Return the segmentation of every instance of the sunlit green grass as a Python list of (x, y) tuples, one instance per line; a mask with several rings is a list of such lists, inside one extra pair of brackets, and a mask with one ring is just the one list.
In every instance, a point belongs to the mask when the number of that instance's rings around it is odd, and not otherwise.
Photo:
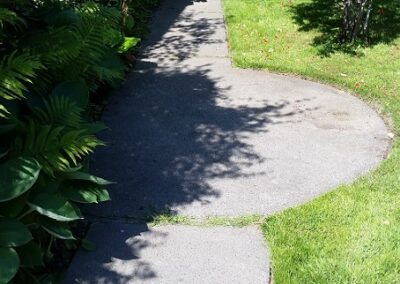
[[(263, 229), (272, 253), (274, 283), (400, 283), (400, 143), (396, 140), (388, 158), (377, 170), (350, 185), (344, 186), (309, 203), (283, 212), (267, 219), (263, 225)], [(352, 54), (341, 52), (322, 55), (323, 46), (314, 43), (314, 39), (322, 34), (316, 29), (304, 31), (294, 19), (296, 5), (313, 2), (310, 0), (224, 0), (225, 19), (228, 31), (230, 51), (234, 65), (243, 68), (256, 68), (294, 74), (314, 80), (328, 83), (358, 95), (365, 100), (376, 106), (383, 115), (391, 118), (394, 133), (400, 133), (400, 39), (395, 37), (391, 40), (368, 47), (355, 48)]]
[(233, 217), (221, 216), (209, 216), (205, 218), (196, 218), (171, 214), (159, 214), (150, 218), (146, 222), (151, 226), (163, 225), (170, 224), (177, 224), (195, 226), (200, 226), (209, 227), (220, 226), (243, 227), (254, 225), (261, 225), (265, 218), (260, 215), (245, 215)]

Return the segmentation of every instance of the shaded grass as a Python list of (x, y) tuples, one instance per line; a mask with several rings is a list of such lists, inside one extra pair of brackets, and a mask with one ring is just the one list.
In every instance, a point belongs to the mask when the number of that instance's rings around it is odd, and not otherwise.
[[(276, 283), (400, 283), (400, 143), (396, 137), (389, 158), (374, 172), (302, 206), (284, 211), (267, 219), (262, 226), (272, 252), (273, 276)], [(234, 65), (244, 68), (255, 68), (293, 74), (334, 85), (342, 89), (357, 94), (366, 101), (380, 106), (380, 112), (391, 117), (394, 132), (399, 134), (400, 124), (400, 39), (393, 36), (390, 42), (375, 42), (373, 46), (354, 46), (351, 53), (334, 50), (328, 54), (321, 52), (322, 46), (314, 43), (327, 31), (311, 27), (304, 29), (303, 25), (296, 19), (298, 7), (313, 4), (316, 0), (223, 0), (231, 55)]]
[(381, 43), (391, 43), (399, 37), (400, 33), (400, 2), (392, 0), (388, 0), (372, 1), (372, 11), (369, 23), (369, 31), (368, 36), (361, 40), (356, 40), (356, 43), (339, 44), (340, 27), (342, 26), (342, 4), (343, 0), (333, 0), (329, 1), (323, 0), (315, 0), (311, 1), (296, 1), (294, 5), (290, 5), (291, 17), (298, 26), (300, 31), (309, 31), (314, 30), (319, 32), (319, 35), (314, 37), (312, 44), (316, 47), (319, 53), (324, 56), (328, 56), (332, 53), (339, 51), (355, 55), (357, 55), (357, 48), (371, 46)]

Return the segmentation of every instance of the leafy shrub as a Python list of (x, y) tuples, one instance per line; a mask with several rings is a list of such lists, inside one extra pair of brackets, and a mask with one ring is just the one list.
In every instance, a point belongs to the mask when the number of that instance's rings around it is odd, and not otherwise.
[(62, 246), (71, 246), (74, 239), (70, 226), (71, 222), (83, 218), (79, 209), (79, 203), (95, 203), (108, 200), (109, 196), (106, 187), (110, 182), (88, 173), (87, 158), (97, 147), (104, 144), (94, 135), (105, 126), (90, 118), (88, 107), (90, 94), (95, 94), (97, 89), (104, 84), (115, 86), (122, 80), (126, 66), (120, 54), (127, 52), (137, 44), (138, 38), (124, 36), (126, 31), (133, 28), (133, 21), (124, 21), (119, 5), (108, 5), (87, 1), (21, 1), (3, 1), (0, 5), (0, 197), (0, 283), (24, 283), (45, 281), (39, 276), (47, 273), (46, 267), (52, 261), (54, 248)]

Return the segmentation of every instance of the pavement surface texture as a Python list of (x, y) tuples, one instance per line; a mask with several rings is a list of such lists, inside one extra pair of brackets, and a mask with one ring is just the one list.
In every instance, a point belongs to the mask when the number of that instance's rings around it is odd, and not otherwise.
[[(154, 18), (150, 35), (144, 43), (135, 68), (121, 89), (112, 96), (103, 117), (110, 130), (99, 136), (109, 144), (95, 155), (92, 167), (96, 174), (116, 182), (110, 189), (112, 201), (85, 209), (91, 215), (104, 218), (121, 218), (147, 216), (156, 212), (166, 212), (198, 218), (210, 216), (237, 216), (249, 214), (267, 215), (308, 201), (373, 169), (385, 158), (389, 146), (388, 131), (382, 119), (367, 105), (355, 97), (331, 87), (301, 79), (259, 71), (239, 69), (232, 67), (228, 53), (222, 7), (219, 0), (192, 1), (188, 0), (163, 1)], [(97, 251), (88, 255), (80, 253), (75, 257), (65, 283), (268, 283), (268, 265), (266, 249), (262, 249), (262, 239), (259, 232), (252, 229), (222, 228), (197, 228), (168, 226), (142, 232), (137, 225), (114, 222), (91, 226), (89, 234), (99, 245)]]
[(112, 223), (110, 224), (96, 224), (91, 228), (88, 238), (94, 242), (98, 248), (92, 252), (78, 252), (77, 256), (79, 263), (75, 261), (69, 271), (70, 278), (68, 283), (97, 283), (101, 284), (118, 283), (150, 283), (154, 284), (167, 283), (268, 283), (269, 275), (268, 263), (261, 233), (256, 227), (235, 228), (231, 227), (203, 227), (174, 225), (158, 226), (150, 229), (144, 224), (124, 224)]

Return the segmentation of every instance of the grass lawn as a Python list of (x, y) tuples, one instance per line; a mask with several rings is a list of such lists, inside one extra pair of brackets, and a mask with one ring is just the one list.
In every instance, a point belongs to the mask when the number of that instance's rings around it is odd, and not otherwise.
[[(325, 82), (358, 95), (363, 99), (378, 106), (382, 114), (391, 118), (394, 133), (400, 134), (400, 2), (393, 0), (380, 1), (381, 7), (375, 8), (370, 46), (341, 49), (335, 45), (335, 27), (338, 23), (331, 0), (223, 0), (231, 54), (234, 65), (243, 68), (255, 68), (294, 74), (317, 81)], [(302, 206), (288, 210), (267, 219), (262, 227), (271, 249), (274, 283), (400, 283), (400, 143), (396, 137), (389, 158), (374, 172)]]

